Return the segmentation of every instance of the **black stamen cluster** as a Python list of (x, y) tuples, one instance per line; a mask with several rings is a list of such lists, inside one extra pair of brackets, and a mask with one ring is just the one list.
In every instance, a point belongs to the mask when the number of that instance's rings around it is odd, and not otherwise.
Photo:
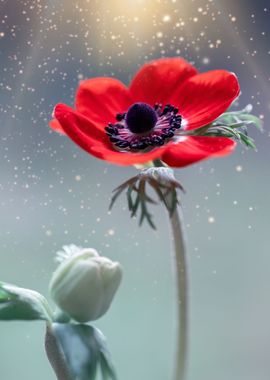
[(127, 113), (118, 113), (116, 116), (116, 120), (119, 121), (121, 121), (125, 118), (126, 114)]
[(155, 104), (154, 108), (159, 118), (162, 117), (167, 116), (169, 125), (168, 127), (162, 129), (162, 133), (157, 134), (153, 131), (149, 136), (143, 136), (137, 137), (137, 139), (130, 142), (121, 137), (118, 130), (126, 127), (121, 123), (125, 118), (125, 113), (120, 113), (116, 115), (116, 120), (119, 122), (115, 124), (110, 123), (105, 127), (106, 133), (109, 137), (111, 142), (116, 146), (123, 149), (139, 150), (143, 150), (149, 147), (155, 147), (164, 145), (166, 139), (171, 138), (174, 136), (176, 130), (181, 128), (182, 117), (177, 113), (179, 112), (177, 108), (169, 104), (165, 105), (163, 109), (161, 104)]

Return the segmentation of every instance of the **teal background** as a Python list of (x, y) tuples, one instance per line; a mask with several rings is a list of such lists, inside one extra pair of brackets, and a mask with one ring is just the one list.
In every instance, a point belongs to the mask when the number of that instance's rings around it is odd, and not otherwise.
[[(120, 261), (124, 268), (124, 281), (108, 314), (96, 323), (106, 335), (120, 379), (170, 379), (173, 360), (173, 287), (170, 258), (170, 242), (165, 211), (161, 206), (152, 209), (158, 229), (156, 233), (146, 225), (139, 229), (137, 219), (130, 219), (123, 197), (112, 212), (107, 213), (111, 190), (135, 173), (137, 169), (113, 166), (89, 156), (80, 150), (69, 140), (50, 131), (47, 125), (55, 102), (65, 102), (71, 105), (79, 79), (102, 75), (115, 76), (127, 83), (141, 64), (154, 57), (182, 55), (202, 71), (220, 68), (232, 70), (238, 75), (242, 92), (237, 109), (252, 102), (256, 114), (264, 118), (265, 132), (261, 134), (252, 129), (249, 134), (255, 138), (258, 151), (250, 151), (239, 145), (234, 154), (227, 158), (207, 161), (174, 172), (187, 191), (182, 197), (188, 241), (188, 258), (190, 282), (190, 341), (189, 380), (268, 380), (270, 375), (269, 210), (269, 16), (268, 1), (183, 1), (73, 1), (1, 1), (0, 6), (1, 20), (0, 39), (1, 77), (0, 81), (1, 161), (0, 194), (0, 280), (35, 289), (48, 297), (48, 282), (55, 267), (54, 254), (64, 244), (74, 244), (96, 248), (101, 254)], [(0, 380), (30, 379), (53, 379), (54, 375), (46, 359), (43, 346), (44, 323), (0, 323)], [(170, 15), (170, 22), (164, 21), (164, 15)]]

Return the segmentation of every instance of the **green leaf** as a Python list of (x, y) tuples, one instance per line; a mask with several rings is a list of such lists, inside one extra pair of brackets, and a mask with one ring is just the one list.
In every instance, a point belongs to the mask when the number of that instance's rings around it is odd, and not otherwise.
[(256, 116), (251, 113), (252, 109), (252, 105), (247, 105), (243, 110), (237, 111), (228, 111), (224, 113), (211, 123), (195, 130), (188, 131), (184, 131), (181, 135), (205, 136), (218, 137), (224, 137), (231, 138), (242, 143), (248, 147), (255, 149), (256, 147), (253, 139), (248, 136), (248, 126), (253, 125), (262, 132), (263, 130), (262, 120)]
[(104, 336), (101, 332), (101, 331), (96, 329), (96, 338), (98, 342), (100, 349), (100, 367), (102, 375), (103, 380), (111, 379), (113, 380), (117, 380), (117, 378), (115, 370), (112, 361), (110, 353), (108, 349), (106, 341)]
[(110, 358), (109, 359), (105, 352), (101, 352), (100, 355), (100, 365), (102, 377), (103, 380), (107, 380), (111, 379), (113, 380), (117, 380), (117, 378), (114, 370), (112, 366)]
[(117, 380), (116, 374), (110, 357), (105, 338), (101, 332), (94, 327), (84, 324), (66, 324), (54, 323), (51, 327), (54, 334), (58, 341), (66, 359), (66, 362), (74, 379), (87, 380), (95, 380), (98, 370), (100, 369), (103, 380)]
[(239, 111), (231, 111), (229, 110), (221, 115), (217, 120), (220, 121), (224, 122), (227, 124), (231, 124), (236, 121), (241, 122), (247, 124), (252, 124), (260, 130), (262, 131), (263, 129), (263, 125), (262, 120), (258, 117), (252, 114), (251, 113), (253, 108), (251, 104), (248, 104), (245, 108)]
[(0, 320), (44, 320), (51, 321), (52, 313), (46, 299), (39, 293), (35, 291), (18, 287), (7, 283), (0, 282)]
[[(140, 226), (146, 221), (152, 229), (156, 229), (155, 223), (153, 221), (153, 217), (148, 208), (149, 204), (154, 205), (159, 201), (164, 204), (167, 209), (170, 213), (171, 216), (179, 203), (176, 190), (180, 190), (185, 191), (181, 184), (174, 178), (172, 169), (161, 165), (161, 163), (155, 161), (155, 166), (141, 171), (137, 176), (133, 177), (114, 190), (115, 194), (112, 198), (111, 204), (113, 204), (118, 196), (126, 189), (126, 193), (128, 204), (128, 208), (132, 217), (136, 216), (140, 212), (139, 223)], [(149, 185), (158, 197), (158, 201), (147, 194)], [(225, 132), (231, 136), (229, 137), (236, 135), (233, 129)], [(167, 196), (171, 191), (171, 202), (168, 203)], [(207, 128), (203, 127), (204, 134), (209, 129), (210, 125), (208, 125)], [(214, 136), (218, 132), (214, 131)], [(202, 129), (201, 129), (199, 134), (202, 133)], [(222, 133), (219, 130), (218, 133)], [(224, 135), (224, 130), (222, 135)]]

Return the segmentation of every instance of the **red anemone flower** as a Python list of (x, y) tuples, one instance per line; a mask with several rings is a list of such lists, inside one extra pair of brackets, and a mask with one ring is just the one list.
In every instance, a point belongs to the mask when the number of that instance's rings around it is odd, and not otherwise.
[(171, 167), (182, 167), (207, 158), (227, 155), (235, 148), (235, 142), (229, 138), (204, 136), (183, 136), (183, 131), (200, 128), (212, 122), (225, 112), (233, 101), (239, 94), (240, 88), (237, 78), (233, 73), (223, 70), (216, 70), (203, 73), (198, 73), (194, 67), (181, 58), (166, 58), (153, 61), (146, 64), (138, 71), (128, 87), (116, 79), (104, 77), (88, 79), (81, 82), (77, 91), (74, 109), (62, 104), (55, 105), (54, 114), (55, 119), (50, 122), (50, 126), (55, 130), (66, 135), (87, 152), (96, 157), (116, 164), (125, 165), (141, 164), (159, 158)]

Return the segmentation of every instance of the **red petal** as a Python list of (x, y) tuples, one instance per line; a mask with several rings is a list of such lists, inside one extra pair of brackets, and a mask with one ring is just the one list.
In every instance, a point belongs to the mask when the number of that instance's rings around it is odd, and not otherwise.
[(239, 94), (240, 90), (237, 78), (233, 73), (222, 70), (216, 70), (196, 75), (186, 80), (184, 84), (174, 93), (171, 99), (171, 103), (179, 107), (179, 111), (187, 123), (187, 129), (194, 129), (206, 125), (214, 120), (224, 112), (226, 111), (233, 101)]
[(92, 151), (92, 154), (101, 159), (116, 164), (126, 166), (145, 163), (161, 157), (166, 147), (156, 148), (149, 152), (145, 153), (139, 153), (119, 152), (112, 149), (104, 148), (100, 146), (95, 146)]
[(57, 120), (60, 124), (64, 132), (72, 139), (76, 139), (76, 133), (80, 137), (82, 133), (85, 137), (87, 142), (100, 145), (105, 141), (107, 137), (104, 130), (102, 131), (93, 123), (86, 117), (65, 104), (57, 104), (54, 110), (54, 115)]
[(49, 122), (49, 126), (55, 131), (62, 134), (66, 134), (65, 133), (59, 122), (55, 119), (53, 119)]
[(65, 133), (78, 145), (87, 152), (96, 157), (107, 161), (121, 165), (130, 165), (144, 163), (160, 157), (165, 147), (155, 149), (147, 153), (137, 153), (119, 152), (113, 149), (113, 147), (105, 133), (96, 127), (88, 118), (64, 104), (60, 104), (56, 106), (54, 113), (55, 116), (60, 123)]
[(162, 156), (162, 160), (170, 166), (173, 167), (183, 167), (208, 158), (219, 157), (231, 154), (237, 144), (232, 140), (227, 138), (219, 137), (209, 137), (197, 136), (195, 137), (186, 137), (185, 140), (175, 143), (170, 144)]
[(126, 111), (132, 102), (128, 90), (123, 83), (113, 78), (100, 77), (82, 81), (79, 86), (76, 96), (76, 109), (87, 117), (98, 126), (103, 129), (108, 122), (114, 122), (116, 114)]
[(147, 63), (137, 73), (131, 83), (130, 88), (130, 92), (135, 101), (145, 102), (153, 106), (156, 102), (161, 103), (168, 103), (168, 100), (177, 87), (187, 79), (197, 73), (196, 69), (183, 59), (181, 58), (164, 58)]

